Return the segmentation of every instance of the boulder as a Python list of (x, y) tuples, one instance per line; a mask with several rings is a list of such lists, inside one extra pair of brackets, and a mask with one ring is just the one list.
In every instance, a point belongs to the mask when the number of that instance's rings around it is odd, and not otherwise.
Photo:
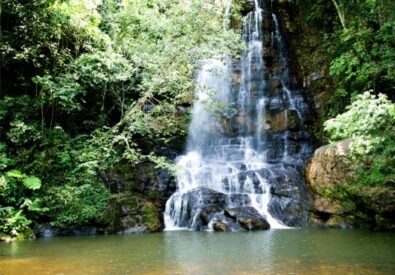
[(246, 206), (247, 207), (243, 207), (229, 208), (224, 211), (224, 214), (232, 219), (239, 224), (243, 229), (248, 230), (262, 230), (269, 229), (270, 225), (266, 220), (255, 208)]
[(223, 193), (207, 188), (200, 187), (193, 189), (186, 193), (182, 195), (181, 199), (185, 208), (183, 218), (180, 222), (179, 227), (186, 227), (191, 228), (194, 230), (204, 230), (213, 218), (214, 215), (223, 211), (227, 204), (227, 196)]
[(223, 211), (222, 213), (218, 213), (214, 218), (212, 222), (211, 226), (214, 231), (229, 232), (234, 232), (245, 231), (238, 222), (231, 218), (227, 216), (226, 216)]
[(357, 188), (349, 188), (351, 183), (355, 183), (356, 180), (355, 173), (357, 169), (356, 163), (347, 157), (349, 150), (351, 139), (346, 139), (317, 149), (305, 169), (306, 179), (313, 193), (314, 201), (309, 220), (311, 224), (327, 227), (336, 227), (343, 228), (347, 227), (370, 228), (381, 230), (395, 230), (395, 189), (390, 186), (360, 186)]
[(179, 222), (178, 226), (183, 227), (187, 227), (194, 230), (204, 230), (211, 229), (215, 231), (235, 231), (258, 230), (268, 229), (270, 226), (266, 220), (255, 208), (251, 207), (251, 200), (247, 194), (233, 194), (229, 195), (206, 188), (195, 188), (184, 194), (180, 195), (183, 207), (182, 212), (182, 218)]
[(350, 160), (347, 156), (351, 139), (347, 139), (336, 143), (323, 146), (317, 149), (305, 169), (307, 181), (313, 190), (329, 188), (334, 189), (337, 185), (344, 186), (353, 178), (354, 174), (355, 168)]

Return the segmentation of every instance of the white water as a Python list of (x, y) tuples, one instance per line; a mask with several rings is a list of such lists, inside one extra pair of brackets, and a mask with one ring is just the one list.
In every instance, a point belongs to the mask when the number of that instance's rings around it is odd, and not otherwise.
[[(273, 145), (266, 141), (267, 127), (265, 118), (269, 101), (267, 84), (264, 78), (265, 65), (262, 56), (263, 49), (262, 16), (262, 10), (255, 0), (255, 10), (251, 12), (244, 18), (243, 31), (243, 38), (246, 44), (246, 48), (240, 61), (240, 86), (236, 94), (232, 89), (232, 78), (231, 61), (226, 58), (219, 60), (215, 59), (207, 60), (200, 70), (197, 79), (198, 86), (196, 90), (189, 133), (186, 154), (178, 158), (177, 190), (167, 202), (164, 218), (166, 230), (189, 229), (195, 230), (199, 212), (192, 217), (188, 216), (189, 198), (188, 193), (199, 188), (206, 188), (227, 194), (228, 198), (226, 207), (252, 206), (267, 220), (272, 228), (288, 228), (279, 221), (274, 218), (268, 210), (271, 197), (271, 186), (268, 179), (274, 175), (271, 169), (276, 166), (285, 171), (284, 163), (296, 162), (301, 156), (297, 154), (292, 156), (288, 151), (288, 131), (277, 134), (277, 138), (284, 141), (280, 144), (275, 146), (280, 155), (276, 157), (276, 164), (268, 160), (268, 153), (273, 150)], [(287, 102), (285, 109), (285, 123), (288, 124), (288, 110), (295, 110), (302, 122), (302, 115), (298, 108), (302, 101), (286, 86), (289, 82), (288, 75), (288, 64), (286, 64), (285, 49), (279, 29), (277, 18), (273, 14), (274, 28), (271, 34), (273, 43), (277, 43), (280, 53), (278, 57), (281, 68), (279, 75), (271, 77), (279, 79), (282, 84), (282, 96)], [(234, 194), (248, 196), (249, 200), (235, 199)], [(232, 115), (232, 108), (236, 108), (236, 115)], [(205, 230), (210, 230), (212, 219)], [(202, 202), (204, 198), (200, 198), (198, 204)]]

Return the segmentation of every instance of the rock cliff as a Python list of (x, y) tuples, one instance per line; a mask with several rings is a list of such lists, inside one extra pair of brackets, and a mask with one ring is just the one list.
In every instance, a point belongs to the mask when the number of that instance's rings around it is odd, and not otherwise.
[(318, 148), (309, 162), (305, 169), (306, 179), (313, 193), (314, 198), (314, 202), (310, 217), (311, 224), (328, 227), (343, 228), (353, 227), (362, 228), (372, 228), (380, 230), (391, 230), (395, 229), (395, 191), (393, 187), (389, 186), (360, 186), (356, 180), (355, 173), (356, 170), (355, 163), (347, 157), (351, 139), (341, 141)]

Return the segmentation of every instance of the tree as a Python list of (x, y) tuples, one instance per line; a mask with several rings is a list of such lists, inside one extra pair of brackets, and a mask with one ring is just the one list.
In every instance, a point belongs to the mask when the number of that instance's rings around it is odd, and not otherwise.
[(346, 112), (335, 117), (325, 122), (325, 129), (333, 140), (338, 140), (348, 138), (352, 138), (352, 142), (350, 146), (350, 157), (359, 164), (360, 168), (358, 179), (361, 183), (369, 185), (374, 184), (395, 183), (395, 104), (388, 100), (387, 96), (383, 94), (374, 95), (370, 91), (357, 96), (356, 100), (348, 107)]

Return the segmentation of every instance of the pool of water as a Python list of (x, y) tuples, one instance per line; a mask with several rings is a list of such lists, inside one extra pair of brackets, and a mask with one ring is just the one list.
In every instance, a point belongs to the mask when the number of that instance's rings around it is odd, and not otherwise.
[(257, 232), (234, 233), (190, 232), (183, 231), (123, 236), (107, 236), (67, 237), (7, 243), (0, 243), (0, 274), (197, 274), (359, 274), (395, 274), (395, 233), (372, 232), (353, 230), (329, 230), (294, 229), (290, 230), (273, 230)]

